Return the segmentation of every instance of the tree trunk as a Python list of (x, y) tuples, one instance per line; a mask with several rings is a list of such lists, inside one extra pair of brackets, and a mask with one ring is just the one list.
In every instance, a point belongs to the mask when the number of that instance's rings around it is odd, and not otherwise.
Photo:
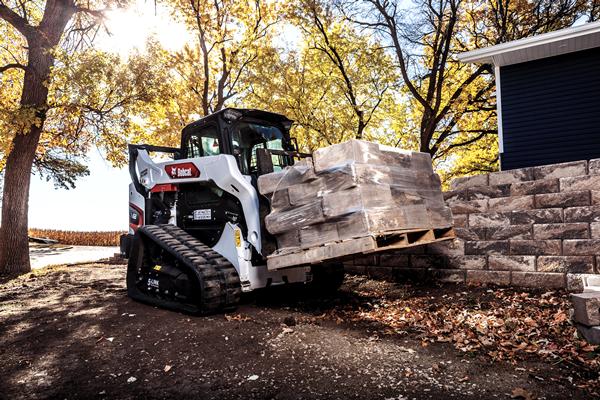
[(25, 132), (18, 132), (12, 142), (12, 149), (7, 158), (4, 175), (4, 183), (2, 203), (2, 217), (0, 229), (0, 275), (12, 276), (31, 271), (29, 256), (28, 235), (28, 205), (30, 182), (33, 161), (40, 137), (46, 114), (48, 90), (45, 84), (49, 76), (53, 58), (43, 46), (32, 46), (29, 50), (29, 62), (25, 73), (23, 90), (21, 98), (21, 110), (35, 110), (36, 122), (32, 121)]

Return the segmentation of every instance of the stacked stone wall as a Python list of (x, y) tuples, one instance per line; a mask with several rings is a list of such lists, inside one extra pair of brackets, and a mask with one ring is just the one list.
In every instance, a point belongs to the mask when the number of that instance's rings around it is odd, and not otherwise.
[(358, 257), (347, 268), (348, 272), (362, 273), (381, 278), (411, 278), (419, 280), (433, 277), (444, 281), (554, 288), (567, 288), (571, 290), (581, 290), (587, 279), (600, 272), (600, 159), (595, 159), (512, 170), (455, 179), (451, 184), (451, 190), (443, 195), (452, 210), (457, 240), (386, 254)]

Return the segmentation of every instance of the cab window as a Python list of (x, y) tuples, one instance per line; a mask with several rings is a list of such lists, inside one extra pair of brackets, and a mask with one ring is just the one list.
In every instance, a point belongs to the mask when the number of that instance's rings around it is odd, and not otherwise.
[(217, 155), (221, 154), (219, 139), (217, 128), (213, 126), (209, 126), (196, 133), (190, 135), (186, 144), (187, 150), (187, 157), (192, 158)]
[[(256, 148), (262, 148), (277, 150), (284, 150), (283, 133), (278, 127), (259, 123), (253, 123), (241, 121), (233, 133), (232, 138), (234, 153), (238, 159), (239, 166), (243, 174), (251, 174), (256, 172), (257, 167)], [(280, 171), (286, 164), (282, 156), (272, 155), (274, 171)]]

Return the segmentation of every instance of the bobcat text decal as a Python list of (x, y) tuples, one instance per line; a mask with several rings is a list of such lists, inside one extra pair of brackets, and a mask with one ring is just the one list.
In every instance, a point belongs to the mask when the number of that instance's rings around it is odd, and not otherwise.
[(174, 179), (189, 178), (194, 178), (200, 176), (200, 172), (194, 164), (190, 162), (185, 162), (187, 163), (171, 164), (165, 166), (165, 170), (170, 177)]

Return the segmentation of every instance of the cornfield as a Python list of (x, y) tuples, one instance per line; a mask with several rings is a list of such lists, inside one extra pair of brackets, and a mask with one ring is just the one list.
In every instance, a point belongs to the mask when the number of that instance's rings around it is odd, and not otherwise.
[(110, 231), (98, 232), (94, 231), (90, 232), (70, 231), (43, 229), (29, 229), (29, 236), (35, 237), (52, 239), (56, 240), (61, 244), (72, 245), (95, 246), (119, 246), (119, 236), (126, 232), (118, 231)]

